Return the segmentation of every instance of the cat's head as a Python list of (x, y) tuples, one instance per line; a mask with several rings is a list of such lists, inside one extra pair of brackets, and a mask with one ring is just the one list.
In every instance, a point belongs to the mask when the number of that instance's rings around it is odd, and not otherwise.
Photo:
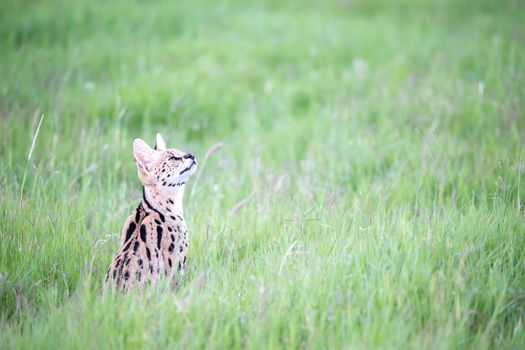
[(185, 184), (188, 178), (195, 173), (197, 167), (197, 163), (193, 155), (173, 148), (167, 148), (164, 140), (160, 134), (156, 135), (156, 144), (154, 149), (148, 146), (146, 142), (139, 138), (133, 140), (133, 152), (138, 171), (138, 175), (142, 183), (146, 186), (154, 186), (159, 190), (163, 190), (170, 191), (171, 189), (175, 190), (179, 187)]

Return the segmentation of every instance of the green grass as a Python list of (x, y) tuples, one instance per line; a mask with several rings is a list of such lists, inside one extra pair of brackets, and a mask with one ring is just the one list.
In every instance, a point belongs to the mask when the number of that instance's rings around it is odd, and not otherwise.
[[(525, 4), (521, 1), (259, 1), (1, 1), (0, 6), (0, 348), (69, 348), (422, 348), (525, 349), (525, 141)], [(141, 137), (152, 143), (158, 130), (173, 147), (194, 152), (201, 163), (200, 171), (188, 184), (184, 207), (191, 235), (187, 274), (175, 295), (160, 288), (121, 295), (101, 294), (103, 276), (117, 247), (121, 225), (140, 199), (140, 186), (130, 151), (132, 138)], [(42, 114), (43, 118), (31, 159), (27, 156)], [(207, 149), (219, 141), (225, 145), (204, 161)]]

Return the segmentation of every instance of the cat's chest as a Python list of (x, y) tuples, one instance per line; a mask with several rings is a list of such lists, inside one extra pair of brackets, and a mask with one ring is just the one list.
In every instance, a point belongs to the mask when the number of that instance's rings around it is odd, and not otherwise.
[(173, 255), (183, 253), (186, 251), (188, 244), (188, 232), (184, 220), (181, 220), (177, 217), (174, 218), (176, 219), (168, 218), (165, 223), (162, 227), (162, 237), (159, 237), (160, 241), (160, 247), (159, 247), (163, 254)]

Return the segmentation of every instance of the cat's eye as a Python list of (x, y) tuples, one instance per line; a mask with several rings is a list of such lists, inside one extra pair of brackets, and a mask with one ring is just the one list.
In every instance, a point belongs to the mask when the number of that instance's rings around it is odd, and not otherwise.
[(179, 161), (183, 159), (180, 157), (172, 156), (168, 159), (170, 160)]

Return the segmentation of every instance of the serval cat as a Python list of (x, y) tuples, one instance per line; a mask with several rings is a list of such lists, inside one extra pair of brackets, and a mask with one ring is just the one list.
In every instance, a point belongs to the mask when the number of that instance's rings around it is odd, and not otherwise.
[(142, 139), (133, 140), (133, 152), (138, 172), (138, 176), (143, 185), (143, 192), (142, 201), (128, 218), (122, 229), (119, 250), (111, 263), (105, 279), (105, 286), (113, 285), (120, 289), (125, 291), (133, 287), (155, 282), (164, 276), (172, 278), (176, 287), (176, 274), (183, 274), (185, 266), (188, 247), (188, 233), (184, 219), (182, 203), (186, 181), (196, 172), (197, 164), (194, 155), (175, 149), (167, 149), (165, 142), (161, 135), (157, 133), (155, 149), (151, 149)]

